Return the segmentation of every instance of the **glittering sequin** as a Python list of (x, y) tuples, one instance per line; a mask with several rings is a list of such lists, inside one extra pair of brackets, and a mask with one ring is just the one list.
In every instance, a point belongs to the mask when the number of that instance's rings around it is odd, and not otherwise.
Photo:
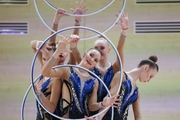
[[(87, 105), (87, 100), (90, 94), (92, 94), (92, 93), (94, 86), (95, 82), (94, 80), (96, 79), (91, 79), (93, 78), (87, 80), (82, 84), (81, 78), (78, 75), (78, 74), (72, 71), (70, 75), (70, 82), (72, 85), (72, 89), (74, 101), (73, 102), (72, 109), (70, 111), (70, 117), (71, 119), (80, 118), (84, 118), (85, 115), (89, 116), (89, 113)], [(82, 86), (84, 84), (83, 88)]]

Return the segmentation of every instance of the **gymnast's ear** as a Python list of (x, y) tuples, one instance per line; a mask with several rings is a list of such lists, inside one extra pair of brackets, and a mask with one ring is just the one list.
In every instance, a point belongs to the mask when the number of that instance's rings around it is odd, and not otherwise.
[(84, 52), (83, 57), (85, 57), (86, 53), (87, 52)]
[(143, 71), (147, 71), (149, 69), (149, 65), (143, 65)]

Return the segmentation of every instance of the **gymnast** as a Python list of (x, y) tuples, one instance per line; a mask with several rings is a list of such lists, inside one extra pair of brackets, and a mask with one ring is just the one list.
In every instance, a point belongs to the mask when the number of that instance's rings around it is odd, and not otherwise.
[[(57, 48), (53, 55), (43, 67), (41, 71), (42, 75), (44, 76), (53, 78), (54, 77), (59, 77), (69, 85), (69, 87), (68, 91), (62, 93), (64, 93), (64, 94), (62, 102), (64, 102), (68, 105), (63, 107), (66, 112), (63, 117), (68, 118), (74, 119), (77, 118), (84, 118), (84, 116), (89, 116), (89, 111), (95, 111), (108, 106), (111, 106), (116, 103), (117, 94), (111, 97), (105, 97), (102, 102), (97, 102), (97, 97), (98, 83), (97, 79), (93, 77), (87, 72), (83, 70), (69, 67), (59, 68), (54, 69), (52, 68), (54, 64), (57, 60), (60, 53), (65, 53), (69, 52), (66, 47), (68, 43), (72, 40), (67, 37), (64, 39), (59, 41)], [(98, 49), (94, 48), (92, 48), (85, 52), (82, 60), (81, 61), (78, 65), (85, 68), (90, 70), (91, 69), (98, 63), (101, 58), (101, 53)], [(64, 91), (66, 90), (61, 90)], [(69, 90), (69, 95), (68, 93)], [(63, 103), (61, 104), (64, 105)]]
[[(108, 60), (108, 54), (110, 51), (110, 46), (107, 40), (101, 37), (94, 42), (94, 48), (95, 48), (99, 49), (102, 53), (102, 56), (100, 60), (97, 64), (93, 69), (92, 71), (103, 80), (107, 87), (110, 88), (110, 84), (113, 77), (116, 72), (120, 70), (120, 65), (118, 59), (113, 63), (115, 64), (110, 63)], [(119, 20), (116, 24), (121, 26), (122, 31), (118, 42), (117, 49), (117, 50), (120, 55), (122, 54), (125, 40), (128, 28), (128, 15), (124, 13), (123, 13)], [(107, 95), (107, 91), (103, 85), (99, 81), (98, 92), (98, 102), (103, 100), (103, 98)], [(73, 47), (75, 48), (71, 48), (73, 55), (76, 61), (79, 63), (81, 60), (82, 59), (80, 53), (77, 48), (77, 46)], [(98, 112), (97, 110), (96, 112), (92, 113), (92, 115)], [(121, 60), (123, 64), (123, 62), (125, 61)], [(118, 17), (117, 13), (116, 16)]]
[[(120, 103), (114, 110), (114, 119), (112, 120), (127, 120), (128, 114), (128, 110), (130, 105), (132, 105), (134, 114), (134, 119), (137, 120), (142, 120), (142, 118), (140, 110), (140, 93), (136, 83), (136, 81), (145, 82), (143, 83), (150, 82), (153, 77), (156, 76), (157, 73), (159, 69), (158, 65), (156, 64), (157, 60), (157, 56), (153, 55), (146, 59), (143, 60), (137, 65), (138, 66), (130, 71), (126, 72), (123, 71), (123, 77), (121, 89), (119, 93), (119, 96), (121, 100), (119, 101)], [(119, 83), (120, 83), (120, 71), (116, 73), (111, 83), (111, 87), (110, 91), (112, 95), (115, 95), (117, 91)], [(109, 110), (105, 116), (104, 115), (103, 120), (110, 120), (111, 116), (111, 110)], [(123, 59), (124, 59), (122, 56), (120, 57)]]
[[(41, 97), (47, 97), (43, 99), (45, 99), (48, 101), (50, 105), (45, 105), (45, 107), (53, 113), (60, 116), (62, 113), (63, 115), (63, 111), (60, 106), (60, 98), (62, 94), (61, 88), (64, 87), (62, 82), (59, 79), (55, 78), (52, 79), (48, 78), (49, 79), (38, 80), (37, 84), (35, 84), (36, 92), (40, 99), (41, 101)], [(38, 59), (40, 62), (41, 69), (42, 67), (52, 55), (56, 49), (56, 42), (55, 44), (56, 39), (56, 35), (55, 35), (43, 46), (38, 54)], [(57, 31), (58, 27), (59, 20), (64, 16), (68, 16), (70, 15), (66, 14), (65, 10), (61, 8), (58, 8), (55, 14), (55, 16), (53, 22), (53, 27), (52, 27), (54, 31)], [(47, 113), (37, 102), (37, 120), (52, 119), (56, 120), (56, 118)], [(31, 40), (31, 46), (35, 53), (39, 48), (39, 46), (44, 42), (42, 41), (33, 40), (32, 42)], [(58, 59), (57, 63), (53, 64), (56, 65), (60, 65), (64, 64), (64, 62), (67, 56), (67, 54), (61, 53), (59, 58)], [(85, 12), (84, 8), (80, 7), (85, 4), (81, 4), (81, 6), (75, 6), (78, 7), (74, 10), (74, 14), (82, 14)], [(74, 61), (72, 54), (70, 54), (70, 58), (68, 62), (68, 64), (77, 64)], [(77, 16), (75, 16), (75, 25), (77, 25), (77, 23), (76, 19), (81, 20), (81, 17)], [(74, 35), (73, 34), (73, 40), (76, 40), (80, 38), (78, 37), (77, 37)], [(73, 46), (74, 43), (72, 42), (71, 41), (70, 46)], [(76, 30), (74, 30), (74, 34), (75, 34), (76, 34)], [(52, 34), (55, 32), (51, 31), (51, 35)], [(51, 87), (53, 86), (60, 86), (58, 87)], [(54, 91), (60, 91), (58, 92), (52, 92)], [(43, 78), (45, 77), (41, 77), (41, 79)], [(44, 94), (44, 95), (42, 94), (43, 92)], [(55, 108), (56, 106), (56, 110)]]

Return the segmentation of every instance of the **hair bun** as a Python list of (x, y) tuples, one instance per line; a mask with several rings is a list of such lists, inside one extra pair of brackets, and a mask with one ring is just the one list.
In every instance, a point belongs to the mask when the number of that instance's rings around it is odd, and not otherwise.
[(155, 63), (156, 63), (158, 59), (156, 55), (152, 55), (148, 58), (151, 60)]

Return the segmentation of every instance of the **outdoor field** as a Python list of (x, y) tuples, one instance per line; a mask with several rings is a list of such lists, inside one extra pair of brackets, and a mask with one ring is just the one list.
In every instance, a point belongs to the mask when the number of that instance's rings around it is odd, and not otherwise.
[[(134, 0), (127, 0), (125, 7), (124, 12), (129, 14), (129, 28), (124, 49), (125, 61), (124, 71), (128, 71), (136, 67), (141, 60), (147, 58), (151, 55), (157, 55), (158, 59), (157, 63), (159, 66), (159, 73), (148, 83), (142, 83), (138, 82), (138, 87), (141, 92), (141, 108), (143, 120), (180, 120), (180, 39), (180, 33), (155, 33), (135, 34), (135, 21), (175, 21), (180, 22), (180, 3), (172, 4), (173, 3), (159, 4), (137, 5)], [(29, 0), (28, 5), (0, 5), (0, 22), (28, 22), (28, 35), (0, 35), (0, 120), (21, 120), (21, 106), (24, 95), (31, 82), (30, 74), (31, 72), (31, 66), (34, 54), (30, 46), (30, 40), (44, 40), (50, 35), (50, 30), (43, 24), (36, 11), (33, 0)], [(105, 30), (114, 22), (116, 18), (115, 14), (118, 14), (122, 6), (122, 0), (115, 0), (111, 5), (101, 12), (94, 15), (88, 16), (82, 18), (82, 26), (86, 26), (97, 30), (101, 32)], [(35, 120), (36, 114), (35, 98), (32, 89), (26, 101), (24, 113), (25, 120)], [(38, 0), (37, 4), (43, 17), (51, 27), (55, 11), (43, 1)], [(88, 9), (87, 13), (93, 12), (107, 4), (109, 0), (86, 0)], [(104, 34), (113, 42), (114, 46), (116, 46), (121, 32), (121, 27), (116, 25)], [(75, 8), (75, 0), (48, 0), (57, 7), (61, 7), (70, 12), (70, 7)], [(74, 26), (74, 16), (68, 16), (59, 21), (59, 29)], [(81, 41), (78, 45), (79, 50), (82, 53), (93, 46), (93, 43), (96, 38)], [(87, 30), (80, 30), (80, 37), (84, 38), (96, 35), (96, 34)], [(113, 47), (109, 56), (109, 60), (113, 63), (116, 57)], [(36, 60), (35, 69), (35, 77), (40, 74), (39, 64)], [(131, 108), (130, 108), (128, 120), (133, 120), (133, 113)], [(72, 30), (61, 33), (66, 35), (71, 34)], [(59, 34), (57, 37), (57, 42), (59, 39)]]

